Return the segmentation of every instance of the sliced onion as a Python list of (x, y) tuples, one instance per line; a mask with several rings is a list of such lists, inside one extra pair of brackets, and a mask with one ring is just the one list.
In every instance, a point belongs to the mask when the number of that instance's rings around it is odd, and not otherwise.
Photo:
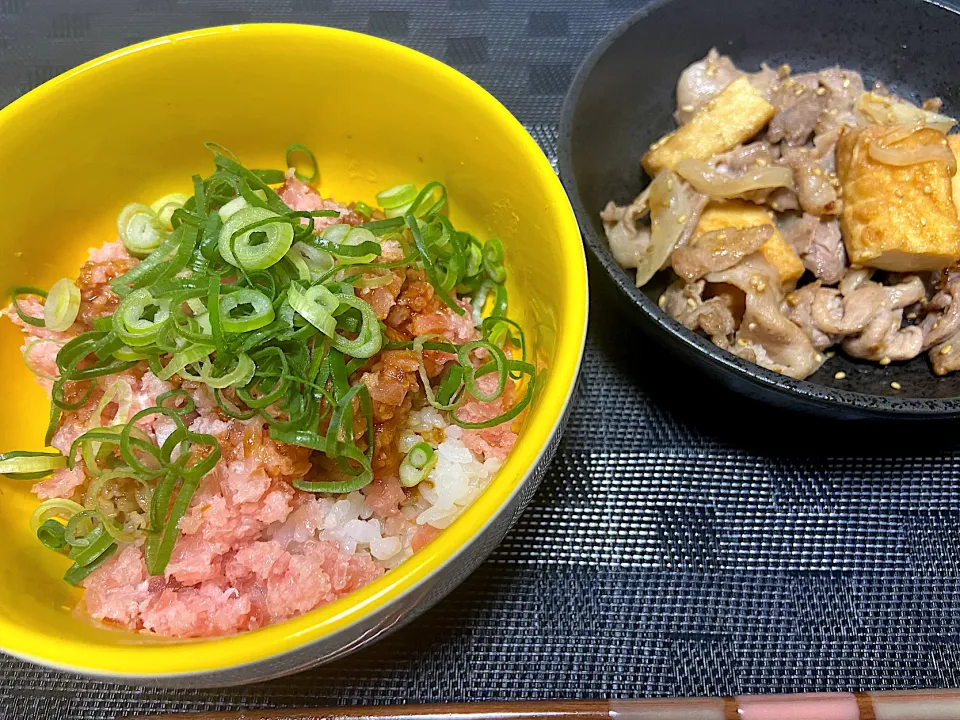
[(913, 125), (919, 123), (926, 127), (936, 129), (946, 133), (955, 126), (957, 121), (950, 117), (923, 109), (897, 97), (880, 95), (872, 92), (865, 92), (858, 99), (855, 105), (855, 111), (859, 125), (864, 126), (869, 124), (890, 125)]
[(691, 210), (685, 187), (678, 177), (671, 170), (664, 170), (656, 176), (650, 187), (649, 201), (651, 216), (651, 242), (639, 260), (637, 270), (636, 286), (641, 287), (647, 283), (663, 265), (669, 257), (677, 243), (689, 218)]
[(793, 172), (789, 168), (777, 166), (756, 167), (748, 169), (741, 178), (732, 178), (716, 170), (705, 162), (687, 158), (678, 162), (674, 170), (697, 191), (712, 198), (734, 198), (755, 190), (793, 187)]
[(947, 164), (948, 173), (953, 176), (957, 171), (956, 158), (948, 146), (937, 144), (927, 145), (911, 148), (893, 148), (884, 146), (874, 142), (869, 144), (869, 154), (871, 158), (883, 164), (900, 167), (929, 162), (942, 161)]
[(55, 283), (49, 292), (44, 305), (44, 318), (46, 329), (61, 332), (66, 330), (72, 326), (78, 315), (81, 302), (81, 292), (72, 281), (65, 277)]

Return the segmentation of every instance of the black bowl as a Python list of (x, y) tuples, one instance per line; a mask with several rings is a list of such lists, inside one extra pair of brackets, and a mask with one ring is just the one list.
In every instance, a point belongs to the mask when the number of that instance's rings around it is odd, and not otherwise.
[[(935, 377), (924, 354), (909, 362), (885, 367), (837, 355), (807, 380), (793, 380), (738, 358), (678, 324), (656, 306), (665, 282), (653, 281), (641, 290), (635, 287), (633, 275), (618, 266), (607, 247), (599, 213), (609, 199), (627, 204), (647, 182), (638, 160), (652, 142), (673, 129), (674, 91), (679, 72), (714, 46), (747, 72), (758, 69), (762, 61), (773, 67), (788, 62), (797, 73), (837, 65), (861, 72), (868, 86), (878, 79), (902, 96), (917, 102), (932, 95), (942, 97), (946, 114), (960, 113), (960, 87), (952, 68), (960, 49), (960, 14), (925, 0), (666, 0), (652, 4), (619, 27), (594, 50), (580, 68), (564, 104), (559, 142), (560, 174), (578, 216), (587, 248), (619, 290), (618, 294), (652, 340), (677, 353), (739, 393), (783, 407), (844, 419), (960, 418), (960, 374)], [(833, 376), (842, 370), (847, 376), (840, 381)], [(903, 387), (899, 391), (890, 386), (894, 380)]]

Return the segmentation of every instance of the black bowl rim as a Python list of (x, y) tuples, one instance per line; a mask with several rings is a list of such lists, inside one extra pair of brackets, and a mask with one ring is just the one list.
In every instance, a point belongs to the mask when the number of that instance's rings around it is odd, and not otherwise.
[[(600, 60), (614, 43), (631, 28), (674, 0), (655, 0), (622, 22), (594, 47), (579, 66), (562, 104), (558, 141), (558, 171), (579, 222), (583, 241), (588, 250), (614, 283), (621, 296), (641, 312), (672, 340), (675, 347), (682, 347), (684, 352), (699, 353), (704, 361), (727, 373), (738, 375), (751, 382), (766, 394), (798, 395), (807, 407), (815, 406), (820, 410), (835, 410), (840, 407), (851, 408), (864, 417), (908, 419), (937, 419), (960, 418), (960, 396), (949, 398), (902, 398), (829, 388), (806, 380), (797, 380), (766, 369), (742, 359), (720, 348), (667, 315), (647, 296), (641, 292), (623, 269), (616, 263), (606, 243), (593, 229), (592, 216), (583, 205), (573, 172), (572, 147), (573, 116), (587, 79)], [(933, 9), (940, 10), (953, 21), (960, 21), (960, 10), (948, 7), (934, 0), (914, 0)]]

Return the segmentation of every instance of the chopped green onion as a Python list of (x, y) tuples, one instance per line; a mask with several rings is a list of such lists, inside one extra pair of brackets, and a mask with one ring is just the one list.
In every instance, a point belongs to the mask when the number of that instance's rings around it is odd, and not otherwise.
[(169, 380), (175, 375), (183, 371), (187, 366), (207, 359), (211, 353), (215, 351), (214, 347), (207, 345), (198, 344), (190, 346), (179, 352), (174, 354), (170, 362), (157, 373), (155, 373), (160, 380)]
[(165, 224), (154, 210), (144, 204), (132, 203), (124, 207), (117, 218), (117, 227), (119, 236), (127, 250), (133, 255), (139, 257), (144, 257), (158, 248), (166, 230)]
[(29, 480), (47, 476), (55, 470), (67, 467), (67, 458), (60, 453), (21, 451), (14, 451), (0, 454), (0, 473), (9, 478)]
[(78, 585), (87, 577), (107, 561), (116, 551), (118, 546), (114, 543), (101, 552), (95, 560), (84, 566), (76, 563), (67, 570), (64, 576), (65, 581), (74, 586)]
[(67, 521), (79, 512), (83, 512), (85, 508), (77, 502), (68, 499), (60, 498), (53, 498), (42, 503), (36, 508), (30, 519), (29, 524), (31, 532), (36, 534), (43, 523), (52, 518), (57, 517)]
[(240, 196), (224, 204), (218, 211), (220, 218), (225, 222), (239, 211), (249, 206), (247, 200)]
[(104, 531), (102, 521), (98, 513), (92, 510), (86, 509), (71, 516), (65, 527), (64, 539), (69, 546), (76, 548), (84, 548), (89, 547), (100, 538)]
[(426, 441), (421, 441), (410, 449), (399, 467), (399, 476), (401, 484), (405, 487), (413, 487), (423, 481), (436, 464), (437, 458), (434, 449)]
[[(317, 161), (314, 155), (310, 149), (303, 145), (298, 143), (294, 143), (287, 147), (286, 156), (286, 164), (288, 168), (293, 168), (295, 176), (300, 180), (311, 184), (316, 182), (319, 177), (319, 170)], [(306, 155), (311, 165), (311, 173), (308, 175), (301, 174), (297, 169), (295, 157), (297, 153)]]
[(401, 206), (407, 205), (416, 198), (417, 194), (416, 187), (412, 184), (400, 184), (376, 194), (377, 203), (380, 207), (386, 210), (397, 208)]
[(388, 233), (393, 232), (404, 226), (405, 222), (402, 217), (366, 222), (358, 226), (371, 232), (378, 237)]
[(504, 250), (502, 243), (498, 238), (490, 238), (483, 247), (482, 254), (482, 266), (494, 283), (503, 284), (506, 279), (506, 272), (503, 266)]
[(182, 208), (191, 197), (182, 193), (174, 193), (165, 196), (159, 199), (152, 204), (150, 209), (155, 213), (164, 229), (171, 231), (173, 230), (173, 216), (176, 211)]
[(336, 321), (333, 315), (340, 305), (340, 301), (336, 295), (322, 285), (315, 285), (302, 292), (296, 284), (291, 284), (287, 299), (293, 309), (302, 317), (328, 337), (335, 338)]
[(132, 347), (141, 347), (151, 345), (155, 340), (170, 317), (170, 300), (156, 300), (148, 289), (133, 290), (123, 299), (113, 315), (112, 329), (123, 342)]
[(174, 404), (171, 408), (182, 414), (188, 414), (194, 412), (195, 408), (195, 402), (192, 396), (187, 392), (181, 388), (177, 388), (161, 393), (156, 399), (157, 406), (164, 407), (163, 403), (170, 399), (179, 398), (183, 398), (183, 405), (178, 406)]
[(87, 427), (91, 429), (107, 425), (103, 421), (102, 414), (104, 409), (111, 403), (117, 403), (117, 409), (114, 416), (108, 425), (119, 425), (126, 424), (132, 403), (132, 391), (129, 383), (121, 379), (110, 384), (104, 392), (103, 396), (88, 420)]
[(366, 264), (370, 263), (377, 258), (381, 251), (381, 247), (376, 241), (376, 237), (369, 230), (359, 227), (353, 227), (346, 235), (342, 243), (341, 247), (376, 248), (373, 252), (355, 257), (341, 256), (340, 261), (342, 265), (355, 264)]
[(20, 320), (25, 323), (37, 327), (44, 327), (45, 323), (43, 318), (38, 318), (27, 315), (23, 311), (18, 302), (19, 296), (31, 295), (35, 295), (43, 299), (47, 299), (47, 292), (41, 289), (30, 286), (18, 286), (11, 289), (11, 300), (15, 310)]
[(333, 347), (347, 355), (357, 358), (367, 358), (371, 357), (380, 351), (383, 341), (383, 334), (380, 323), (377, 319), (371, 306), (366, 302), (352, 295), (342, 294), (335, 295), (341, 306), (346, 305), (359, 311), (361, 316), (361, 325), (354, 340), (350, 340), (339, 334), (335, 333), (332, 338)]
[(256, 369), (256, 364), (247, 354), (241, 353), (236, 359), (233, 369), (223, 375), (217, 376), (213, 374), (211, 363), (204, 363), (200, 375), (201, 381), (209, 387), (219, 389), (230, 387), (244, 387), (253, 379)]
[(371, 207), (362, 201), (359, 201), (354, 204), (354, 209), (356, 213), (369, 220), (372, 217), (373, 211)]
[(53, 285), (47, 296), (44, 306), (44, 323), (46, 328), (53, 331), (61, 332), (70, 328), (78, 317), (81, 301), (81, 292), (72, 281), (66, 278), (62, 278)]
[(52, 519), (48, 519), (36, 531), (37, 537), (42, 544), (48, 548), (55, 551), (61, 550), (66, 546), (66, 542), (64, 538), (65, 526), (61, 523)]
[(221, 296), (219, 303), (220, 322), (225, 333), (240, 333), (253, 331), (268, 325), (274, 321), (275, 313), (273, 306), (268, 297), (259, 291), (248, 288), (241, 288)]
[(276, 213), (266, 209), (257, 207), (247, 207), (237, 211), (224, 223), (219, 236), (219, 251), (225, 261), (244, 270), (258, 270), (268, 268), (280, 261), (291, 247), (294, 235), (293, 225)]

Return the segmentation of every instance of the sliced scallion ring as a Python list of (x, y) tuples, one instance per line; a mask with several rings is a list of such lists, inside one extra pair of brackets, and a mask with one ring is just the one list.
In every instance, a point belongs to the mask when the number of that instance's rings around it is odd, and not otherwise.
[(13, 451), (6, 453), (0, 454), (0, 474), (12, 479), (36, 479), (50, 474), (55, 470), (67, 467), (67, 458), (60, 453), (21, 451)]
[(435, 450), (424, 440), (411, 447), (401, 464), (399, 470), (400, 483), (405, 487), (413, 487), (423, 481), (436, 464), (437, 460)]
[(48, 294), (44, 306), (44, 322), (47, 329), (59, 332), (69, 329), (76, 320), (79, 313), (81, 301), (81, 292), (70, 279), (62, 278), (53, 285)]
[(280, 261), (289, 250), (293, 242), (294, 228), (292, 223), (266, 208), (246, 207), (231, 215), (221, 228), (218, 245), (221, 256), (228, 263), (244, 270), (260, 270), (270, 267)]
[(412, 184), (407, 183), (394, 186), (377, 194), (376, 197), (378, 205), (385, 210), (397, 208), (408, 204), (416, 198), (417, 194), (416, 187)]
[(240, 333), (253, 331), (268, 325), (274, 321), (275, 313), (273, 306), (269, 298), (261, 292), (248, 288), (242, 288), (221, 296), (219, 302), (220, 322), (224, 333)]
[(112, 329), (123, 342), (132, 347), (142, 347), (150, 345), (155, 341), (163, 327), (170, 317), (170, 301), (165, 299), (157, 300), (148, 289), (133, 290), (123, 299), (112, 317)]
[[(287, 167), (294, 169), (295, 176), (302, 181), (309, 183), (315, 183), (319, 178), (319, 171), (317, 161), (312, 151), (307, 147), (299, 143), (293, 143), (287, 147), (285, 158)], [(297, 154), (305, 155), (308, 159), (311, 166), (311, 170), (309, 175), (302, 174), (297, 170), (296, 157)]]
[(191, 197), (182, 193), (173, 193), (162, 197), (153, 203), (150, 208), (155, 213), (163, 227), (168, 231), (172, 231), (173, 227), (172, 222), (174, 212), (184, 206), (184, 205)]
[(137, 203), (130, 203), (122, 209), (117, 220), (117, 228), (119, 236), (127, 250), (133, 255), (139, 257), (145, 257), (158, 248), (166, 233), (166, 227), (163, 221), (153, 209), (145, 205)]

